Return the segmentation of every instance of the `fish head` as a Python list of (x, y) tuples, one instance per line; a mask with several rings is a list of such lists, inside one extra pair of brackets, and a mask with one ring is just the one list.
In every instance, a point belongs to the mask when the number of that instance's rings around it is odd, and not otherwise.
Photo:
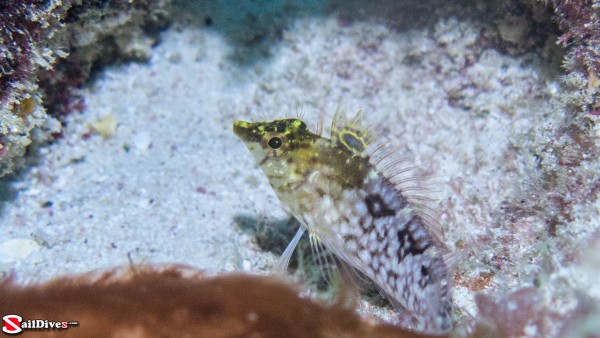
[(311, 161), (309, 159), (319, 155), (316, 144), (320, 137), (310, 131), (305, 123), (296, 117), (265, 122), (254, 122), (236, 121), (233, 125), (233, 131), (238, 138), (243, 141), (269, 179), (276, 191), (283, 186), (290, 186), (303, 179), (309, 169)]

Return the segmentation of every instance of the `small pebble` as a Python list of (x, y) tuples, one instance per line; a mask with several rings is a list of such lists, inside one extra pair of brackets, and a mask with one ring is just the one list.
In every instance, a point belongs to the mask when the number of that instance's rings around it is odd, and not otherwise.
[(108, 114), (96, 121), (91, 124), (91, 127), (104, 139), (112, 137), (115, 133), (117, 125), (117, 121), (113, 115)]
[(13, 263), (24, 260), (34, 252), (39, 251), (40, 247), (35, 241), (30, 239), (24, 238), (14, 238), (0, 243), (0, 263)]
[(141, 132), (135, 135), (133, 140), (135, 148), (143, 152), (147, 151), (150, 147), (152, 140), (150, 136), (147, 132)]

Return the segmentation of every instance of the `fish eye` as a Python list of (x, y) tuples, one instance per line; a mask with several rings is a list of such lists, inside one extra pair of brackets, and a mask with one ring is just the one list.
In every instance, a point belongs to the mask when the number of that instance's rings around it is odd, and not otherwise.
[(276, 157), (286, 152), (289, 145), (287, 136), (283, 133), (279, 132), (268, 132), (264, 134), (262, 141), (262, 146), (269, 156)]
[(281, 138), (275, 136), (271, 138), (270, 139), (267, 144), (270, 148), (275, 149), (275, 150), (280, 148), (281, 147), (283, 142), (282, 142)]

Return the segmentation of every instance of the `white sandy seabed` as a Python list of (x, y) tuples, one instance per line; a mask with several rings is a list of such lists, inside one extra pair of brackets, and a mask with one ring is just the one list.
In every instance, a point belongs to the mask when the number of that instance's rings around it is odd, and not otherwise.
[[(213, 272), (238, 270), (264, 274), (275, 263), (275, 255), (259, 250), (250, 233), (241, 231), (233, 219), (240, 215), (286, 218), (286, 214), (244, 145), (230, 132), (233, 121), (295, 116), (302, 109), (308, 124), (314, 126), (322, 113), (329, 122), (340, 101), (348, 112), (363, 110), (366, 124), (390, 144), (428, 166), (442, 183), (438, 206), (450, 248), (458, 240), (485, 236), (501, 203), (527, 176), (534, 163), (527, 153), (514, 153), (515, 144), (526, 143), (539, 126), (561, 118), (551, 108), (549, 99), (557, 94), (557, 84), (540, 76), (534, 62), (503, 56), (493, 49), (476, 49), (477, 25), (446, 19), (427, 31), (396, 32), (375, 23), (338, 24), (335, 19), (301, 19), (285, 33), (283, 41), (273, 49), (273, 57), (248, 67), (234, 64), (228, 58), (231, 49), (219, 34), (208, 30), (182, 27), (166, 30), (147, 63), (108, 68), (84, 93), (86, 109), (82, 114), (68, 116), (63, 138), (39, 150), (40, 161), (9, 185), (17, 194), (3, 203), (0, 216), (0, 267), (5, 275), (13, 271), (21, 282), (43, 281), (58, 275), (137, 263), (183, 263)], [(454, 300), (462, 311), (473, 312), (472, 292), (457, 286)], [(515, 270), (499, 273), (496, 278), (512, 286)], [(108, 134), (91, 133), (99, 122), (108, 127)], [(459, 92), (461, 105), (452, 104), (448, 93)], [(526, 265), (513, 268), (526, 275), (533, 267)], [(110, 123), (117, 122), (112, 136)]]

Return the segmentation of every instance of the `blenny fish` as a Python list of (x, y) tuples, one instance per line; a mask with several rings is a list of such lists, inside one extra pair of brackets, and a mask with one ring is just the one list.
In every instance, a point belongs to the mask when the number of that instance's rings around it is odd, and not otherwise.
[(397, 169), (398, 163), (382, 143), (377, 142), (368, 130), (362, 127), (360, 113), (353, 119), (347, 119), (344, 114), (336, 113), (332, 125), (330, 139), (309, 131), (306, 123), (297, 118), (280, 119), (269, 122), (250, 122), (238, 121), (233, 124), (233, 131), (246, 145), (265, 174), (277, 196), (302, 225), (283, 255), (287, 260), (305, 229), (318, 239), (337, 258), (368, 277), (382, 290), (386, 297), (404, 313), (410, 316), (416, 330), (431, 333), (443, 333), (452, 329), (452, 306), (449, 269), (444, 258), (446, 251), (438, 233), (424, 213), (419, 211), (418, 200), (412, 199), (402, 187), (404, 168)]

